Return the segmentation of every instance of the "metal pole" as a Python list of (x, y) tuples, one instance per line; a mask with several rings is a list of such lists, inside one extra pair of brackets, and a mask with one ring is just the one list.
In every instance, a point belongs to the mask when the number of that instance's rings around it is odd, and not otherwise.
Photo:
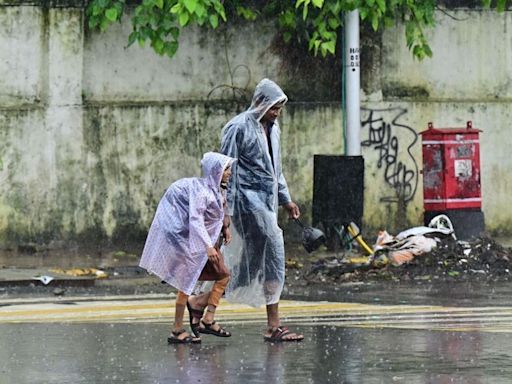
[(346, 94), (346, 106), (345, 110), (347, 123), (346, 142), (345, 154), (349, 156), (361, 156), (360, 123), (360, 59), (359, 36), (359, 14), (358, 9), (345, 13), (345, 48), (346, 52), (345, 56), (346, 74), (345, 84)]

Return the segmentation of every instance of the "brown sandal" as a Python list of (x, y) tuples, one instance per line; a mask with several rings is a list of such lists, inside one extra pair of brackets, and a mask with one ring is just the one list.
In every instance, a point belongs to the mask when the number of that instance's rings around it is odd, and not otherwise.
[[(271, 331), (271, 336), (264, 336), (264, 341), (275, 342), (296, 342), (304, 340), (304, 336), (290, 331), (287, 327), (278, 327), (276, 328), (269, 328), (269, 331)], [(295, 337), (285, 337), (288, 335), (295, 335)]]
[(184, 328), (176, 331), (172, 331), (170, 337), (168, 337), (168, 343), (171, 344), (192, 344), (201, 343), (201, 339), (193, 336), (189, 335), (183, 338), (178, 337), (187, 331)]

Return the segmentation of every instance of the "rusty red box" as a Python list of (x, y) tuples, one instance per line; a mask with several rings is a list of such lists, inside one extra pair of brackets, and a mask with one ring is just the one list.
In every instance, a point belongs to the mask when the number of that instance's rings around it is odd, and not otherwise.
[(435, 128), (431, 122), (428, 123), (428, 129), (420, 133), (422, 137), (424, 210), (429, 211), (438, 211), (448, 209), (468, 209), (481, 208), (480, 161), (479, 136), (480, 130), (472, 127), (472, 122), (468, 121), (466, 128)]

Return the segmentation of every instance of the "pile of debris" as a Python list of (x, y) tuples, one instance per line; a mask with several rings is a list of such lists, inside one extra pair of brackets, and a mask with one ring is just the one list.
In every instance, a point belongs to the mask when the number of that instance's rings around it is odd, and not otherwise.
[(512, 280), (512, 248), (504, 247), (487, 235), (485, 235), (466, 241), (460, 241), (451, 236), (436, 239), (436, 246), (428, 251), (417, 255), (402, 263), (391, 263), (389, 250), (379, 251), (372, 255), (363, 257), (360, 249), (353, 249), (348, 252), (326, 254), (304, 264), (302, 268), (302, 278), (306, 281), (314, 283), (320, 283), (380, 280), (407, 281), (462, 281), (467, 280), (503, 281)]

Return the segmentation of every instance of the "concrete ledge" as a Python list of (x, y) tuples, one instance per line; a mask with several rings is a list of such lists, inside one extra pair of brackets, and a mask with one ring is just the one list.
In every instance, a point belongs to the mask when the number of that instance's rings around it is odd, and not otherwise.
[[(86, 287), (93, 286), (97, 278), (93, 276), (71, 276), (64, 274), (60, 274), (52, 272), (47, 269), (33, 269), (29, 268), (25, 269), (11, 268), (0, 269), (0, 286), (27, 286), (31, 285), (38, 286), (47, 286), (51, 287), (64, 286), (77, 286)], [(45, 285), (45, 278), (49, 280)]]

